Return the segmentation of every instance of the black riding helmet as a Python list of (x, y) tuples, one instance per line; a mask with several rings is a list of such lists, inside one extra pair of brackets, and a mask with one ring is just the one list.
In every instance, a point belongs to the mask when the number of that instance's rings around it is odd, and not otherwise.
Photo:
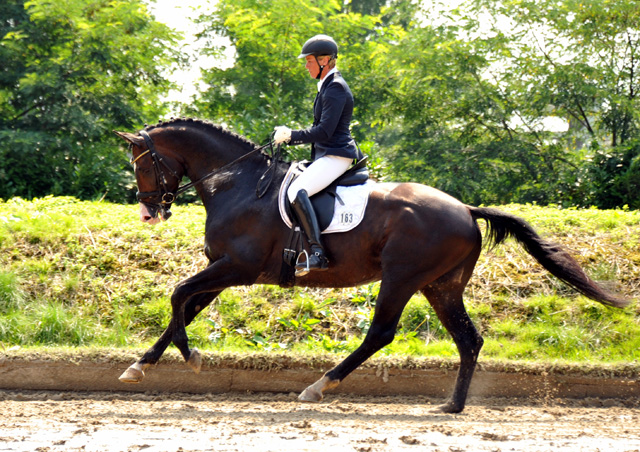
[(302, 48), (301, 52), (298, 58), (303, 58), (309, 55), (313, 55), (316, 59), (320, 68), (317, 78), (319, 79), (324, 67), (319, 64), (318, 57), (327, 55), (331, 56), (331, 59), (337, 59), (338, 55), (338, 47), (335, 41), (331, 37), (321, 34), (313, 37), (306, 41)]

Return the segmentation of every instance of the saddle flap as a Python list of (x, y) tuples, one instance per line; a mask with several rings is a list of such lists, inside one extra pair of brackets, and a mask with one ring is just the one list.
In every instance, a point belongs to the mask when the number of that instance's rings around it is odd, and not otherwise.
[[(337, 194), (334, 192), (323, 191), (309, 198), (310, 199), (317, 217), (320, 228), (323, 231), (330, 225), (333, 218), (335, 207), (335, 201)], [(286, 202), (284, 206), (286, 213), (289, 218), (293, 218), (294, 216), (290, 203)]]
[(333, 192), (324, 191), (311, 197), (310, 199), (315, 211), (321, 231), (324, 231), (330, 225), (334, 215), (336, 194)]

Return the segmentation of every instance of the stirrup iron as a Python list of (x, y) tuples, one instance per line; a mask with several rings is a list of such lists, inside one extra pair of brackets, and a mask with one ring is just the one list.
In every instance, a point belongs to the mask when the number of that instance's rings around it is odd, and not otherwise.
[[(304, 248), (300, 254), (299, 254), (295, 264), (295, 277), (299, 277), (307, 275), (310, 271), (309, 262), (309, 255), (308, 253)], [(300, 263), (300, 258), (303, 254), (306, 258), (305, 265), (306, 263), (306, 268), (297, 268)]]

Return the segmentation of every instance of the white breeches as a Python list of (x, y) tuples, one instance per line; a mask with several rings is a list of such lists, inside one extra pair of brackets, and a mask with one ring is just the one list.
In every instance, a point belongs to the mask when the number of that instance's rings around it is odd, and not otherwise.
[(290, 202), (294, 201), (299, 190), (304, 189), (310, 197), (325, 188), (346, 171), (352, 163), (354, 159), (330, 155), (326, 155), (316, 160), (309, 165), (298, 178), (293, 181), (287, 191), (287, 195)]

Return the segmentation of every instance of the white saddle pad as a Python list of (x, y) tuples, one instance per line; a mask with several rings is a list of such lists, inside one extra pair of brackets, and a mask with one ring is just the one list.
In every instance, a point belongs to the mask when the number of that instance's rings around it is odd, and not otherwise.
[[(325, 234), (349, 231), (359, 225), (363, 219), (370, 193), (375, 183), (369, 179), (366, 183), (359, 185), (344, 187), (341, 186), (337, 188), (337, 197), (335, 201), (335, 208), (334, 215), (330, 224), (322, 233)], [(288, 202), (286, 190), (294, 176), (295, 172), (295, 165), (292, 165), (285, 177), (279, 191), (278, 201), (278, 205), (281, 217), (285, 224), (291, 229), (292, 223), (287, 213), (286, 206)]]

